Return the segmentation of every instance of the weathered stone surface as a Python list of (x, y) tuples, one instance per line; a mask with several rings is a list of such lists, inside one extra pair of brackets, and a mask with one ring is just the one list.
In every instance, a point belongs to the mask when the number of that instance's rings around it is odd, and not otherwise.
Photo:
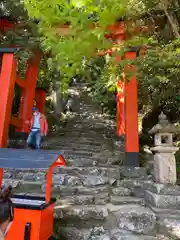
[(111, 239), (112, 240), (168, 240), (167, 238), (163, 236), (163, 238), (150, 236), (134, 235), (133, 234), (127, 235), (119, 235), (118, 234), (114, 235)]
[(75, 176), (66, 176), (65, 179), (65, 185), (69, 186), (73, 186), (82, 185), (82, 181), (79, 177)]
[(111, 238), (109, 234), (102, 234), (98, 236), (92, 236), (91, 235), (90, 240), (111, 240)]
[(118, 179), (120, 178), (119, 168), (117, 166), (116, 168), (108, 166), (106, 167), (99, 167), (95, 166), (97, 167), (73, 167), (59, 168), (58, 171), (60, 174), (77, 175), (93, 175), (106, 177)]
[(145, 168), (135, 167), (123, 167), (121, 166), (120, 170), (120, 174), (121, 178), (134, 178), (143, 179), (147, 179), (147, 175), (146, 170)]
[(180, 239), (180, 220), (164, 219), (165, 220), (161, 219), (162, 220), (158, 222), (159, 224), (159, 231), (167, 236), (171, 237), (173, 239)]
[(62, 196), (66, 196), (75, 194), (84, 195), (82, 194), (87, 195), (93, 195), (103, 193), (105, 193), (103, 192), (107, 193), (109, 188), (107, 187), (109, 186), (104, 186), (90, 187), (74, 186), (75, 187), (67, 186), (69, 187), (65, 186), (61, 186), (59, 189), (60, 192), (58, 193)]
[(128, 204), (132, 204), (145, 205), (144, 199), (143, 198), (129, 197), (130, 196), (126, 197), (116, 196), (111, 196), (110, 201), (112, 204), (117, 205)]
[(87, 220), (91, 219), (98, 220), (103, 220), (107, 218), (108, 216), (108, 212), (106, 207), (104, 206), (99, 205), (94, 206), (75, 206), (62, 208), (62, 206), (56, 206), (55, 209), (55, 218), (74, 218), (82, 220)]
[(94, 197), (94, 204), (99, 205), (104, 205), (109, 202), (109, 198), (110, 198), (108, 193), (103, 193), (99, 194), (96, 194)]
[(80, 229), (80, 230), (74, 227), (62, 227), (64, 228), (60, 228), (60, 230), (58, 232), (58, 236), (60, 236), (59, 238), (60, 240), (62, 236), (63, 237), (68, 240), (88, 240), (91, 235), (91, 228), (90, 230), (86, 229)]
[(180, 195), (180, 187), (178, 185), (168, 184), (152, 183), (143, 184), (145, 189), (150, 191), (151, 192), (162, 195), (173, 195), (177, 196)]
[(104, 229), (103, 227), (97, 227), (99, 226), (95, 227), (94, 227), (91, 232), (91, 235), (90, 240), (111, 240), (111, 238), (109, 232)]
[[(177, 179), (176, 170), (176, 162), (174, 154), (174, 152), (178, 150), (178, 148), (171, 147), (171, 149), (169, 149), (170, 153), (165, 147), (158, 147), (163, 149), (159, 149), (159, 151), (155, 153), (154, 158), (154, 177), (156, 182), (161, 183), (168, 183), (175, 184)], [(166, 152), (163, 152), (164, 151)]]
[(122, 186), (127, 188), (131, 190), (131, 195), (138, 197), (144, 197), (145, 189), (144, 191), (145, 187), (145, 184), (150, 183), (152, 183), (152, 181), (148, 181), (135, 179), (125, 179), (121, 181), (120, 184)]
[(155, 214), (149, 209), (139, 205), (133, 205), (133, 204), (117, 206), (112, 205), (108, 204), (108, 210), (113, 213), (116, 217), (117, 221), (117, 224), (120, 229), (128, 230), (139, 234), (151, 234), (155, 231), (156, 219)]
[(131, 190), (127, 188), (123, 187), (115, 187), (117, 188), (112, 188), (112, 193), (111, 194), (115, 196), (130, 196), (131, 194)]
[(92, 195), (71, 195), (73, 196), (69, 196), (62, 198), (63, 197), (59, 197), (56, 203), (58, 205), (66, 205), (64, 206), (71, 205), (84, 205), (93, 204), (94, 202), (94, 196)]
[[(99, 176), (95, 176), (89, 175), (88, 176), (84, 176), (82, 179), (83, 181), (83, 185), (86, 186), (96, 186), (101, 185), (110, 184), (111, 178), (110, 180), (108, 177)], [(112, 179), (112, 184), (111, 182), (112, 185), (116, 180), (117, 179)]]
[(163, 208), (168, 209), (166, 208), (175, 209), (180, 209), (180, 196), (166, 195), (161, 195), (153, 193), (149, 191), (146, 191), (145, 193), (145, 197), (146, 203), (155, 207), (159, 208)]

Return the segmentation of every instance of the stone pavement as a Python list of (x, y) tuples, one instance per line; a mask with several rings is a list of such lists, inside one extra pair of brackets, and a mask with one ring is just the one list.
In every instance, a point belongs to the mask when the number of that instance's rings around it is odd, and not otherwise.
[[(87, 97), (87, 93), (82, 86), (78, 90), (76, 87), (70, 90), (76, 92), (75, 96), (78, 97), (79, 107), (75, 106), (76, 111), (66, 125), (62, 131), (53, 133), (43, 144), (43, 148), (48, 149), (59, 149), (63, 154), (67, 160), (67, 168), (60, 168), (56, 170), (53, 176), (53, 182), (52, 195), (57, 198), (54, 217), (55, 217), (55, 233), (54, 237), (57, 239), (78, 240), (158, 240), (168, 240), (169, 238), (158, 234), (158, 223), (154, 212), (146, 206), (144, 198), (145, 194), (145, 186), (152, 182), (151, 176), (148, 176), (144, 168), (124, 167), (122, 165), (124, 157), (124, 149), (123, 142), (117, 142), (115, 134), (115, 122), (108, 120), (107, 116), (102, 114), (99, 108), (95, 107), (91, 100)], [(12, 184), (16, 193), (27, 193), (39, 195), (44, 195), (45, 189), (45, 179), (46, 173), (43, 171), (13, 171), (6, 171), (4, 176), (5, 178), (4, 182)]]

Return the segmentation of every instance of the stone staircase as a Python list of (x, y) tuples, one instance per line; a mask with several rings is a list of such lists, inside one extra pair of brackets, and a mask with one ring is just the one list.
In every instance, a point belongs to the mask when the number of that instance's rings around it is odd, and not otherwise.
[[(88, 98), (81, 88), (81, 95), (79, 95), (80, 108), (68, 122), (63, 130), (50, 136), (43, 144), (43, 149), (53, 149), (60, 150), (67, 160), (67, 168), (56, 168), (53, 178), (52, 196), (57, 198), (54, 217), (55, 217), (55, 239), (68, 240), (159, 240), (171, 239), (158, 235), (157, 223), (155, 214), (146, 206), (144, 199), (145, 186), (151, 182), (151, 176), (148, 176), (144, 168), (125, 167), (121, 165), (124, 158), (124, 153), (123, 142), (117, 142), (115, 135), (115, 123), (100, 112)], [(19, 171), (11, 170), (4, 173), (4, 183), (13, 185), (15, 193), (40, 195), (44, 195), (45, 191), (45, 179), (46, 175), (45, 171)]]

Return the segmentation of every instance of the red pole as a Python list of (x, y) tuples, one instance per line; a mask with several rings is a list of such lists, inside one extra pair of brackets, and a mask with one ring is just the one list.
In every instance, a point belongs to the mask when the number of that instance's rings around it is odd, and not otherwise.
[(44, 89), (37, 89), (36, 92), (36, 104), (38, 105), (36, 105), (39, 111), (40, 112), (44, 114), (45, 110), (46, 95), (46, 90)]
[(7, 146), (8, 134), (9, 125), (11, 120), (11, 115), (13, 98), (14, 86), (16, 78), (16, 68), (17, 62), (14, 58), (14, 54), (12, 53), (4, 53), (3, 58), (1, 71), (0, 80), (0, 147), (3, 148)]
[[(135, 166), (139, 166), (139, 145), (138, 124), (138, 104), (137, 85), (137, 81), (136, 77), (135, 66), (130, 65), (128, 66), (127, 67), (127, 71), (132, 72), (129, 74), (132, 74), (130, 78), (130, 81), (126, 83), (125, 105), (125, 113), (126, 115), (125, 119), (126, 137), (125, 147), (126, 155), (126, 160), (125, 165)], [(136, 59), (136, 52), (127, 52), (125, 55), (125, 59), (133, 60)]]
[(40, 54), (38, 53), (32, 57), (28, 62), (27, 70), (26, 73), (26, 77), (25, 82), (26, 80), (26, 85), (22, 93), (21, 103), (19, 113), (19, 118), (23, 120), (23, 124), (21, 129), (18, 129), (18, 131), (23, 132), (28, 132), (29, 130), (27, 125), (25, 122), (25, 121), (30, 119), (31, 117), (32, 112), (32, 108), (34, 100), (36, 85), (38, 73), (38, 71), (40, 63)]

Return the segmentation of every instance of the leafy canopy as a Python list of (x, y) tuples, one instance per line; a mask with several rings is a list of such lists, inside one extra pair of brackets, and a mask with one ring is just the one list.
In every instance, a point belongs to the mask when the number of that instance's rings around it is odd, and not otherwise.
[[(108, 33), (107, 26), (115, 23), (119, 19), (134, 17), (141, 12), (145, 11), (146, 7), (143, 1), (131, 0), (89, 0), (79, 1), (71, 0), (73, 1), (59, 0), (25, 0), (25, 6), (27, 9), (30, 17), (39, 20), (39, 30), (42, 35), (42, 46), (45, 51), (51, 51), (55, 59), (58, 63), (60, 69), (63, 74), (63, 83), (67, 88), (69, 79), (74, 75), (84, 71), (85, 67), (90, 59), (95, 58), (96, 52), (113, 47), (112, 43), (103, 36)], [(62, 31), (64, 23), (69, 25), (68, 31), (66, 28)]]

